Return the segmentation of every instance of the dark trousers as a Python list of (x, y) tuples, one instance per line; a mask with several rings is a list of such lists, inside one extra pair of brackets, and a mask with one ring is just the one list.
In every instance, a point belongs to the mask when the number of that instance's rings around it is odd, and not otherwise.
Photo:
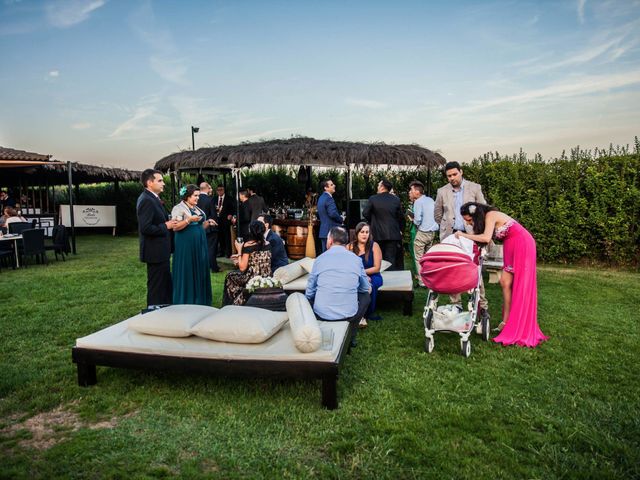
[(325, 252), (327, 248), (326, 247), (327, 242), (327, 238), (320, 238), (321, 244), (321, 253)]
[[(358, 292), (358, 309), (355, 315), (351, 317), (341, 319), (333, 320), (328, 320), (320, 317), (316, 315), (317, 319), (321, 321), (339, 321), (358, 322), (364, 317), (371, 300), (370, 294), (367, 292)], [(311, 302), (311, 303), (313, 307), (313, 302)]]
[(226, 221), (222, 221), (219, 223), (218, 236), (218, 247), (216, 253), (220, 253), (222, 256), (229, 257), (231, 254), (231, 242), (230, 227), (230, 223)]
[[(388, 270), (399, 270), (398, 259), (398, 246), (401, 241), (395, 240), (385, 240), (383, 241), (378, 241), (382, 252), (383, 259), (389, 261), (391, 265)], [(402, 254), (402, 252), (399, 253)]]
[(170, 263), (168, 259), (167, 261), (158, 263), (147, 263), (147, 306), (168, 304), (172, 304), (172, 279), (170, 269)]
[(216, 272), (220, 270), (217, 261), (218, 237), (218, 231), (208, 232), (206, 235), (208, 247), (209, 261), (210, 268), (212, 272)]

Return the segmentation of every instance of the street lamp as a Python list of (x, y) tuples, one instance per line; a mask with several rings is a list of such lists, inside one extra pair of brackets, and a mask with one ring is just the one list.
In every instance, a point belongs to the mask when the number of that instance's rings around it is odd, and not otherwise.
[(199, 132), (199, 127), (195, 127), (191, 126), (192, 140), (192, 150), (196, 151), (195, 150), (195, 145), (194, 134)]

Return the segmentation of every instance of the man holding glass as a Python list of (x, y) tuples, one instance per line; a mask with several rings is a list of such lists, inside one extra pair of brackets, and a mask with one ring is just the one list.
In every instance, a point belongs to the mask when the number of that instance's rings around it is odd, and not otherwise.
[(136, 209), (140, 241), (140, 260), (147, 264), (147, 308), (152, 309), (160, 305), (172, 303), (172, 281), (170, 269), (171, 243), (170, 231), (174, 229), (176, 221), (170, 220), (159, 196), (165, 187), (161, 171), (151, 169), (147, 169), (142, 172), (141, 181), (144, 188), (137, 201)]

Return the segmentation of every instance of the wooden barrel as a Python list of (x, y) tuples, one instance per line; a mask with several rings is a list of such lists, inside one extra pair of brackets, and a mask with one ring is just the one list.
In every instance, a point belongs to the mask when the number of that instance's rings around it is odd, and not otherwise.
[(307, 227), (297, 226), (289, 226), (287, 229), (287, 237), (286, 244), (288, 257), (295, 260), (304, 258), (308, 233)]

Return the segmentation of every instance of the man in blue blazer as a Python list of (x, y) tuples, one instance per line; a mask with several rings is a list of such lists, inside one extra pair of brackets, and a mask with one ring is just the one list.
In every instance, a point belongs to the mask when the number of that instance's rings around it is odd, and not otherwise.
[(341, 226), (343, 223), (343, 219), (338, 210), (333, 195), (335, 193), (336, 187), (332, 180), (325, 180), (320, 183), (320, 190), (323, 191), (318, 200), (317, 205), (317, 214), (320, 222), (319, 233), (319, 237), (321, 241), (322, 252), (326, 251), (327, 237), (331, 228), (335, 226)]
[(271, 270), (272, 276), (275, 270), (289, 263), (283, 240), (278, 233), (274, 232), (271, 228), (273, 222), (273, 218), (270, 215), (265, 214), (258, 216), (257, 220), (262, 222), (265, 226), (266, 229), (265, 234), (265, 240), (270, 244), (271, 258)]
[(141, 182), (145, 188), (138, 198), (136, 208), (140, 241), (140, 260), (147, 264), (147, 307), (172, 303), (172, 281), (170, 269), (171, 243), (170, 231), (176, 226), (176, 220), (169, 220), (168, 215), (158, 195), (164, 190), (164, 183), (161, 171), (150, 169), (142, 171)]

